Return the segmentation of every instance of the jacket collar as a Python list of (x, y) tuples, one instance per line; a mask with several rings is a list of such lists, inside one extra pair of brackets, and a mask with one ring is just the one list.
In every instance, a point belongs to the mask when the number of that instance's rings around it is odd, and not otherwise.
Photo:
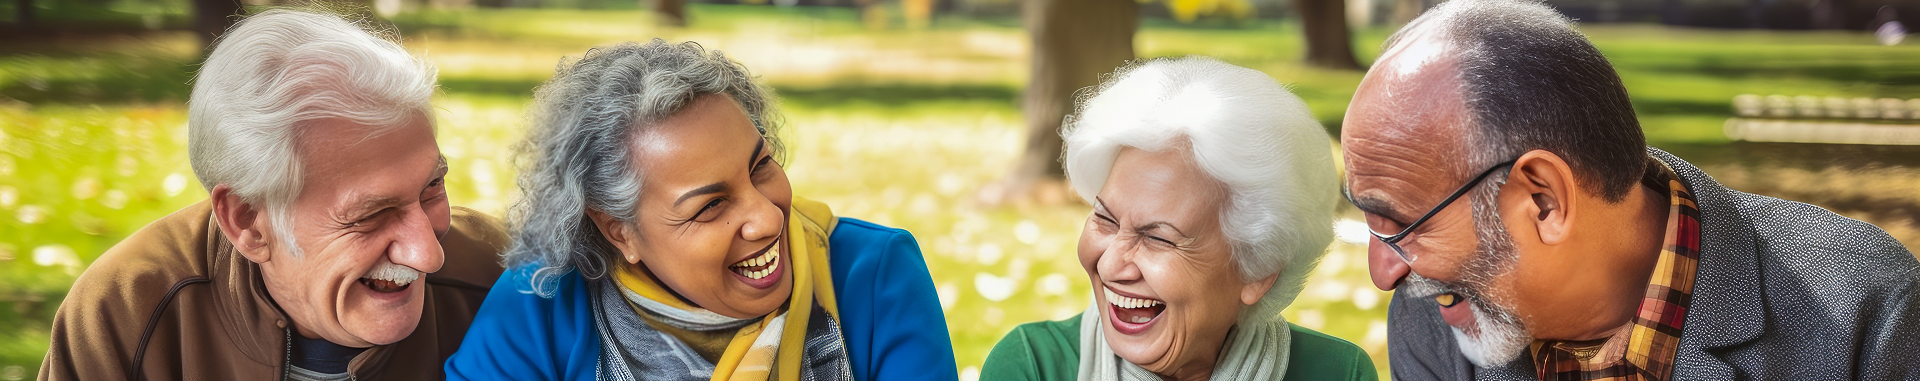
[(287, 334), (284, 328), (291, 321), (268, 297), (258, 266), (242, 256), (225, 236), (210, 212), (205, 247), (209, 253), (207, 275), (210, 279), (217, 313), (213, 317), (239, 352), (251, 361), (283, 371), (280, 367), (285, 363)]
[(1703, 376), (1715, 374), (1731, 378), (1735, 374), (1731, 365), (1718, 356), (1726, 349), (1758, 340), (1764, 331), (1764, 291), (1756, 248), (1757, 241), (1750, 229), (1741, 228), (1752, 224), (1730, 201), (1745, 194), (1728, 189), (1694, 166), (1664, 151), (1649, 147), (1649, 154), (1667, 164), (1694, 194), (1700, 211), (1701, 240), (1699, 261), (1694, 292), (1688, 309), (1676, 365), (1676, 375), (1699, 372)]

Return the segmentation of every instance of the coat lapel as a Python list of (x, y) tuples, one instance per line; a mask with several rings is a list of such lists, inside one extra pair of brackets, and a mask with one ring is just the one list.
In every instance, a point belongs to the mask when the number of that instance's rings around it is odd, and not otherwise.
[(1690, 164), (1666, 152), (1649, 147), (1648, 152), (1672, 168), (1695, 195), (1701, 215), (1701, 251), (1694, 292), (1687, 314), (1675, 366), (1674, 379), (1734, 379), (1737, 375), (1733, 366), (1721, 357), (1727, 351), (1758, 339), (1765, 330), (1765, 292), (1759, 266), (1757, 242), (1750, 228), (1753, 222), (1744, 220), (1731, 201), (1739, 194), (1726, 188)]

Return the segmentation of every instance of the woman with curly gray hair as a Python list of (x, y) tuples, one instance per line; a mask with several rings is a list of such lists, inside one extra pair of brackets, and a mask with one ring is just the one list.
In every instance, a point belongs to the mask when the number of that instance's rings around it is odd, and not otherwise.
[(956, 379), (954, 358), (936, 293), (916, 243), (906, 231), (833, 215), (826, 205), (794, 196), (780, 159), (783, 153), (771, 92), (755, 83), (742, 65), (696, 44), (655, 41), (598, 48), (563, 66), (536, 91), (530, 135), (521, 146), (523, 198), (508, 215), (513, 243), (504, 258), (509, 270), (491, 290), (458, 352), (445, 363), (449, 379), (576, 380), (745, 380)]

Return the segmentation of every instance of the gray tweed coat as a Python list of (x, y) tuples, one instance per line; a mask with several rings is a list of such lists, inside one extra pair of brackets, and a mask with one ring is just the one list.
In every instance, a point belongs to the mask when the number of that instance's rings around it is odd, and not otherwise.
[[(1648, 148), (1650, 154), (1671, 166), (1698, 198), (1702, 230), (1701, 254), (1692, 304), (1685, 321), (1675, 368), (1675, 380), (1775, 379), (1780, 380), (1920, 380), (1920, 290), (1920, 264), (1908, 249), (1877, 227), (1811, 205), (1741, 192), (1726, 188), (1690, 164), (1662, 150)], [(1464, 359), (1432, 299), (1411, 300), (1396, 292), (1389, 310), (1389, 354), (1393, 380), (1527, 380), (1536, 377), (1526, 357), (1499, 368), (1478, 368)]]

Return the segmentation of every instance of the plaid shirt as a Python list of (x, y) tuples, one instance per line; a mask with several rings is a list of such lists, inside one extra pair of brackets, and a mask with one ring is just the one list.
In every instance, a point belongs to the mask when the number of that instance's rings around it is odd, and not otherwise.
[(1578, 342), (1562, 341), (1536, 341), (1530, 347), (1540, 380), (1667, 380), (1671, 378), (1685, 316), (1690, 302), (1698, 261), (1700, 238), (1699, 211), (1693, 195), (1664, 164), (1660, 164), (1659, 180), (1649, 179), (1649, 183), (1666, 185), (1671, 201), (1663, 247), (1644, 298), (1627, 336), (1619, 338)]

